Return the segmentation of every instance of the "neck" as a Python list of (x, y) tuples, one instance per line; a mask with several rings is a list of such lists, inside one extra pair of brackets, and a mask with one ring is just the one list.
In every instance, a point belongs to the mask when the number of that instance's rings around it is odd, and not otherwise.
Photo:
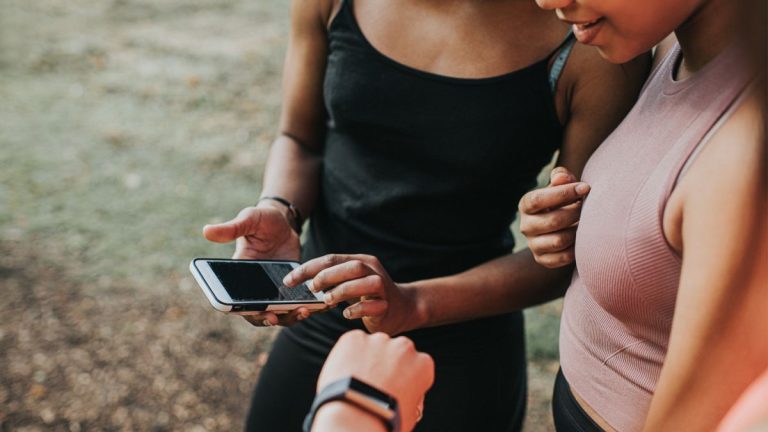
[(726, 48), (733, 39), (735, 32), (735, 8), (730, 4), (735, 0), (704, 0), (698, 8), (675, 32), (683, 53), (683, 60), (678, 73), (678, 78), (685, 78), (696, 73)]

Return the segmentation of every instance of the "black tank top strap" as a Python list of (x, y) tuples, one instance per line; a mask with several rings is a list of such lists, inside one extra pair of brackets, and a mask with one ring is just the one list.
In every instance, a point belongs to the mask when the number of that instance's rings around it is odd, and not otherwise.
[(550, 67), (549, 80), (551, 90), (554, 92), (560, 77), (575, 44), (576, 40), (572, 31), (570, 31), (564, 40), (553, 52), (550, 56), (550, 58), (554, 58)]

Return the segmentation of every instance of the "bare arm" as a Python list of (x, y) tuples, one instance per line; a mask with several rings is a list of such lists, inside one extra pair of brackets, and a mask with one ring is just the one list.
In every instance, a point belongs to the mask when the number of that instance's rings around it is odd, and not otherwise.
[[(739, 108), (705, 147), (670, 198), (665, 215), (665, 233), (671, 244), (683, 252), (682, 272), (668, 352), (645, 426), (645, 430), (713, 430), (737, 397), (768, 365), (768, 282), (765, 270), (768, 259), (766, 238), (755, 237), (766, 226), (765, 150), (761, 115), (752, 100)], [(670, 208), (679, 205), (679, 218)]]
[(272, 145), (264, 173), (262, 195), (277, 195), (287, 199), (300, 209), (303, 215), (309, 215), (314, 207), (317, 194), (319, 173), (325, 126), (325, 112), (322, 93), (324, 74), (328, 52), (326, 27), (331, 1), (293, 0), (291, 6), (291, 31), (283, 74), (284, 97), (279, 126), (280, 135)]
[[(291, 0), (291, 31), (284, 69), (283, 82), (284, 97), (279, 128), (280, 134), (271, 147), (263, 179), (262, 196), (278, 196), (291, 202), (305, 218), (314, 207), (318, 189), (325, 116), (322, 95), (322, 87), (327, 55), (327, 40), (326, 27), (334, 2), (330, 0)], [(272, 200), (262, 200), (256, 206), (243, 208), (237, 217), (227, 222), (204, 227), (203, 234), (208, 240), (216, 242), (236, 242), (234, 259), (277, 259), (298, 260), (300, 256), (299, 234), (294, 230), (300, 223), (285, 205)], [(254, 314), (245, 318), (254, 325), (290, 324), (309, 315), (307, 308), (301, 308), (280, 317), (270, 312)]]
[[(587, 160), (597, 147), (613, 130), (631, 108), (644, 82), (650, 67), (650, 56), (641, 56), (626, 65), (607, 65), (594, 48), (580, 45), (574, 48), (573, 69), (582, 79), (576, 80), (567, 74), (563, 77), (568, 90), (567, 94), (573, 101), (565, 134), (565, 144), (561, 150), (557, 168), (552, 173), (549, 187), (530, 192), (524, 196), (520, 203), (521, 221), (521, 230), (528, 240), (528, 245), (538, 263), (549, 268), (556, 268), (569, 265), (574, 261), (574, 246), (577, 222), (581, 212), (581, 201), (589, 190), (587, 184), (577, 184)], [(568, 192), (574, 187), (581, 188), (576, 195)], [(618, 86), (623, 91), (615, 91)]]

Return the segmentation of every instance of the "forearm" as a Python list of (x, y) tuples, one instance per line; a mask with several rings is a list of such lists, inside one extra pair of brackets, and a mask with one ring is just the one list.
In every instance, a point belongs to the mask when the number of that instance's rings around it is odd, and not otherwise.
[(277, 196), (285, 198), (298, 208), (305, 218), (309, 216), (313, 210), (316, 202), (319, 184), (319, 176), (322, 159), (320, 154), (315, 152), (293, 138), (284, 134), (278, 137), (271, 147), (263, 179), (262, 196)]
[(314, 432), (322, 432), (331, 431), (335, 432), (356, 431), (384, 432), (387, 430), (384, 424), (381, 420), (366, 412), (348, 403), (340, 401), (328, 403), (322, 406), (317, 413), (311, 429)]
[(562, 296), (567, 288), (574, 266), (556, 269), (547, 269), (536, 263), (530, 251), (526, 249), (517, 253), (498, 258), (459, 274), (451, 276), (420, 281), (402, 285), (404, 290), (414, 303), (417, 311), (414, 321), (409, 327), (415, 328), (442, 325), (511, 312), (549, 301)]

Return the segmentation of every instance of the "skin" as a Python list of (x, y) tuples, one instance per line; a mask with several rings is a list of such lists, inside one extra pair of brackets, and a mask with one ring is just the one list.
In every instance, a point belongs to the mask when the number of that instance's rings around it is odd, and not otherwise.
[[(481, 78), (499, 75), (525, 67), (545, 57), (557, 47), (567, 34), (567, 27), (529, 1), (425, 0), (393, 0), (386, 2), (359, 0), (355, 2), (356, 17), (367, 39), (382, 53), (399, 62), (423, 71), (460, 78)], [(325, 121), (322, 94), (322, 85), (327, 55), (327, 27), (340, 5), (337, 1), (292, 0), (291, 33), (284, 71), (284, 100), (280, 123), (280, 134), (271, 148), (263, 183), (262, 195), (277, 195), (288, 199), (306, 215), (311, 215), (317, 197)], [(614, 66), (603, 61), (594, 49), (577, 45), (566, 65), (554, 97), (557, 113), (565, 128), (565, 137), (559, 159), (560, 164), (579, 174), (589, 156), (621, 119), (634, 101), (648, 70), (648, 58), (642, 58), (624, 66)], [(369, 286), (379, 299), (386, 294), (385, 306), (392, 302), (407, 306), (403, 311), (393, 312), (389, 307), (378, 316), (387, 316), (387, 326), (378, 328), (374, 324), (371, 330), (386, 330), (394, 333), (425, 325), (434, 299), (450, 298), (452, 303), (463, 302), (462, 285), (479, 273), (491, 289), (505, 296), (508, 284), (533, 284), (539, 291), (517, 295), (520, 304), (545, 301), (562, 295), (570, 272), (566, 269), (552, 271), (536, 266), (532, 255), (524, 253), (489, 263), (486, 267), (448, 281), (453, 287), (450, 294), (441, 290), (446, 281), (432, 281), (437, 291), (410, 299), (410, 286), (394, 284), (384, 271), (375, 271), (386, 282), (379, 285), (373, 277)], [(272, 201), (261, 201), (257, 206), (245, 209), (232, 221), (204, 227), (204, 236), (211, 241), (222, 242), (236, 241), (235, 259), (299, 259), (300, 248), (290, 229), (291, 221), (286, 208)], [(289, 325), (310, 315), (307, 309), (299, 309), (286, 315), (264, 313), (245, 317), (255, 325)], [(499, 310), (498, 304), (486, 303), (478, 306)], [(268, 229), (259, 221), (275, 221)], [(457, 319), (472, 318), (466, 314), (458, 314)], [(372, 276), (358, 271), (359, 278)], [(435, 307), (448, 307), (438, 301)], [(309, 278), (315, 274), (301, 273)]]
[[(404, 431), (412, 430), (419, 418), (425, 393), (432, 386), (434, 379), (434, 362), (429, 355), (417, 351), (412, 341), (404, 337), (391, 338), (382, 332), (368, 335), (359, 330), (346, 333), (341, 337), (329, 355), (319, 376), (317, 387), (319, 391), (328, 384), (351, 375), (394, 397), (399, 403), (401, 414), (401, 424)], [(318, 412), (312, 429), (318, 431), (372, 431), (385, 430), (384, 425), (380, 420), (368, 413), (344, 402), (325, 404)]]

